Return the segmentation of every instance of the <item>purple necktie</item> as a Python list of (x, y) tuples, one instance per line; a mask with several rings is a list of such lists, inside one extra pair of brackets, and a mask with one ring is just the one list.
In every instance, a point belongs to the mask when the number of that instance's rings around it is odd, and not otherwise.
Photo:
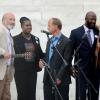
[(92, 41), (91, 34), (91, 30), (88, 30), (87, 33), (88, 40), (91, 47), (92, 47)]

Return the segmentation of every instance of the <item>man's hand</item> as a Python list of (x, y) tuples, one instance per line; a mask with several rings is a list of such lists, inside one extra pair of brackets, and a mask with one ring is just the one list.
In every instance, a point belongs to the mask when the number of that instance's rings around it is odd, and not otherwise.
[(39, 62), (39, 67), (42, 68), (44, 68), (44, 64), (41, 58)]
[(5, 53), (4, 53), (3, 57), (4, 55), (4, 59), (10, 59), (11, 58), (11, 54), (7, 52)]
[(56, 84), (59, 85), (61, 84), (61, 80), (57, 78), (56, 80)]

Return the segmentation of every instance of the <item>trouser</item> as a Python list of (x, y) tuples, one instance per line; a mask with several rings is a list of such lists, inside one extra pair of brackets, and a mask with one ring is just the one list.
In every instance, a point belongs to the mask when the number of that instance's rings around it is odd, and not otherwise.
[[(60, 97), (57, 92), (54, 88), (53, 86), (52, 88), (52, 85), (44, 83), (43, 90), (44, 88), (44, 100), (61, 100)], [(59, 86), (58, 87), (59, 91), (63, 99), (64, 100), (69, 100), (69, 84), (64, 84)]]
[(86, 100), (86, 92), (87, 90), (88, 92), (87, 83), (82, 74), (78, 74), (78, 77), (76, 79), (76, 100)]
[(98, 90), (99, 92), (98, 84), (98, 80), (96, 80), (96, 76), (95, 72), (92, 74), (88, 77), (87, 77), (97, 91), (97, 94), (88, 82), (87, 82), (82, 73), (79, 73), (78, 77), (76, 79), (76, 100), (99, 100), (97, 99), (98, 97)]
[(0, 80), (0, 100), (11, 100), (10, 86), (10, 81), (11, 83), (10, 77), (11, 77), (8, 69), (7, 69), (3, 80)]
[(94, 86), (97, 91), (97, 93), (95, 93), (95, 92), (92, 88), (91, 93), (91, 97), (92, 95), (91, 100), (99, 100), (99, 93), (100, 81), (100, 68), (97, 68), (94, 79), (92, 79), (92, 82)]
[(36, 86), (37, 76), (37, 72), (29, 71), (15, 71), (15, 80), (17, 91), (18, 97), (17, 95), (17, 100), (36, 100)]

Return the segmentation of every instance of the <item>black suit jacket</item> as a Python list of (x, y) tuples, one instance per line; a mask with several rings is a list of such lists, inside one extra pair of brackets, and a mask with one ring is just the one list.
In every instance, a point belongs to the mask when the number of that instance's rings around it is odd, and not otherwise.
[(84, 71), (85, 73), (89, 73), (93, 71), (95, 67), (95, 50), (96, 46), (97, 38), (99, 31), (95, 28), (93, 29), (94, 35), (94, 42), (91, 48), (87, 37), (86, 35), (84, 38), (85, 31), (83, 26), (79, 27), (78, 28), (71, 31), (70, 39), (72, 40), (73, 46), (73, 54), (74, 52), (77, 48), (81, 42), (83, 42), (76, 56), (75, 57), (75, 62), (79, 59), (81, 58), (83, 60), (79, 63), (79, 67), (81, 67)]
[[(68, 85), (71, 81), (69, 72), (70, 68), (71, 55), (72, 51), (72, 46), (71, 42), (68, 38), (63, 35), (62, 34), (59, 41), (56, 46), (56, 47), (60, 53), (64, 58), (68, 64), (68, 66), (65, 66), (65, 65), (62, 59), (55, 48), (54, 49), (53, 55), (51, 59), (50, 68), (50, 70), (53, 76), (53, 73), (52, 73), (55, 69), (56, 73), (56, 76), (55, 77), (60, 79), (61, 81), (62, 79), (62, 83), (67, 83)], [(49, 51), (50, 43), (50, 39), (47, 44), (46, 53), (45, 57), (45, 61), (48, 62), (49, 56)], [(47, 82), (48, 83), (50, 79), (48, 74), (45, 68), (44, 75), (44, 83)]]

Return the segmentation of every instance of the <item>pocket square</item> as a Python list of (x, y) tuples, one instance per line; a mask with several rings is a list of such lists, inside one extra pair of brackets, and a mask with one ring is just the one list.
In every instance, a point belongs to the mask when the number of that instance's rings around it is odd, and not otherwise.
[(95, 35), (95, 38), (98, 38), (98, 35)]

